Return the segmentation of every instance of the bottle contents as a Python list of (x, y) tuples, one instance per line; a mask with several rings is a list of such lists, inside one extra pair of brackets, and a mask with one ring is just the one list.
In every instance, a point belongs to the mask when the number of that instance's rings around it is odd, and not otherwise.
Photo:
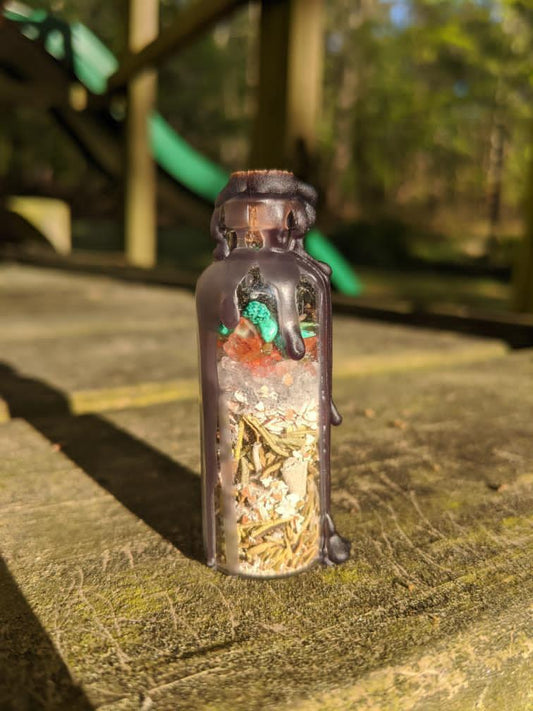
[(276, 318), (267, 305), (258, 299), (252, 299), (243, 306), (239, 323), (233, 331), (221, 326), (218, 337), (218, 380), (220, 391), (218, 443), (219, 477), (216, 495), (216, 544), (217, 565), (231, 572), (255, 576), (284, 575), (307, 567), (319, 558), (320, 545), (319, 454), (318, 450), (320, 377), (314, 309), (307, 303), (302, 308), (300, 328), (306, 348), (305, 357), (293, 361), (286, 354)]

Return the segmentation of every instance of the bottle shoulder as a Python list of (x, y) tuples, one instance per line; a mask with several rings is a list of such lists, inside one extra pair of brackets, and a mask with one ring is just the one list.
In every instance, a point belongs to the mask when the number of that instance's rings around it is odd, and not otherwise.
[(211, 289), (216, 281), (218, 281), (219, 275), (224, 274), (223, 261), (215, 261), (207, 266), (198, 277), (195, 290), (197, 295), (201, 292)]
[(291, 264), (296, 267), (301, 277), (312, 279), (320, 288), (329, 288), (329, 278), (319, 264), (305, 253), (300, 253), (295, 251), (287, 252), (275, 252), (271, 251), (256, 253), (239, 250), (223, 260), (215, 261), (204, 269), (197, 281), (196, 294), (208, 292), (212, 293), (222, 288), (227, 281), (234, 281), (239, 274), (243, 277), (251, 270), (258, 269), (269, 275), (269, 281), (276, 281), (272, 278), (272, 274), (279, 274), (280, 280), (288, 271), (282, 267)]

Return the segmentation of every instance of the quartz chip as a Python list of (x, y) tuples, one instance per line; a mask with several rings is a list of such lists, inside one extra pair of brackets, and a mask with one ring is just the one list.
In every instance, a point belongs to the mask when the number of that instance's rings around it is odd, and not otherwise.
[(295, 457), (288, 457), (281, 468), (281, 472), (284, 480), (288, 487), (291, 494), (296, 494), (302, 499), (306, 496), (307, 476), (307, 469), (308, 463), (302, 459), (298, 459)]

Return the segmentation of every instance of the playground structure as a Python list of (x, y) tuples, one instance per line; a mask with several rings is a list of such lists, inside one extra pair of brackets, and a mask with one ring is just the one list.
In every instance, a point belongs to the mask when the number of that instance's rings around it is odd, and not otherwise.
[[(49, 110), (92, 163), (112, 179), (125, 181), (124, 211), (126, 256), (132, 265), (147, 267), (155, 265), (157, 221), (155, 211), (156, 177), (154, 162), (160, 167), (159, 194), (163, 202), (176, 206), (193, 222), (205, 222), (205, 202), (211, 203), (227, 180), (227, 172), (196, 151), (154, 110), (156, 71), (147, 67), (158, 63), (244, 2), (240, 0), (198, 3), (179, 13), (174, 24), (159, 35), (157, 30), (158, 0), (131, 0), (129, 24), (130, 52), (121, 64), (90, 30), (81, 23), (70, 24), (41, 10), (31, 10), (18, 3), (6, 3), (0, 33), (0, 65), (7, 74), (0, 87), (3, 97)], [(320, 0), (309, 3), (294, 1), (285, 3), (262, 3), (261, 86), (257, 118), (251, 154), (252, 165), (259, 167), (286, 167), (302, 173), (303, 164), (309, 165), (314, 146), (313, 127), (319, 101), (320, 57)], [(338, 290), (348, 295), (358, 295), (361, 286), (347, 262), (317, 229), (307, 235), (307, 250), (315, 257), (330, 264), (333, 270), (332, 281)], [(299, 29), (281, 34), (287, 43), (286, 52), (278, 52), (267, 39), (280, 36), (280, 27)], [(127, 87), (126, 117), (121, 110), (120, 92)], [(122, 137), (126, 141), (126, 160), (124, 166)], [(274, 61), (266, 61), (266, 46)], [(296, 105), (305, 106), (305, 110), (296, 111)], [(305, 63), (305, 72), (296, 71)], [(273, 117), (270, 107), (278, 107)]]

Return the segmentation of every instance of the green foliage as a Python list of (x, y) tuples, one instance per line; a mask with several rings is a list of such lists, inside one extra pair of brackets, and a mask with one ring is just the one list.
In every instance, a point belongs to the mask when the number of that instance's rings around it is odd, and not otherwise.
[[(258, 29), (258, 8), (250, 7), (239, 11), (172, 58), (161, 69), (159, 83), (160, 88), (158, 102), (160, 111), (179, 133), (183, 135), (197, 148), (229, 169), (242, 168), (247, 160), (248, 142), (254, 110), (255, 52)], [(162, 25), (173, 19), (176, 9), (170, 3), (162, 8)]]
[[(502, 126), (505, 143), (501, 171), (506, 205), (515, 209), (520, 204), (526, 167), (524, 150), (531, 118), (532, 78), (530, 55), (533, 44), (533, 11), (516, 2), (431, 0), (366, 0), (356, 3), (339, 0), (330, 6), (328, 25), (330, 50), (326, 70), (326, 92), (323, 143), (332, 181), (338, 182), (342, 193), (336, 204), (356, 201), (362, 214), (408, 206), (430, 211), (438, 204), (464, 202), (476, 206), (484, 202), (491, 178), (490, 152), (496, 126)], [(349, 130), (343, 130), (343, 114), (351, 116)], [(342, 101), (345, 86), (352, 91)]]
[(383, 267), (392, 267), (406, 265), (410, 260), (410, 240), (413, 235), (413, 228), (400, 220), (389, 218), (383, 218), (372, 222), (365, 220), (344, 224), (334, 230), (331, 236), (334, 242), (348, 258), (352, 262), (358, 265), (369, 265)]

